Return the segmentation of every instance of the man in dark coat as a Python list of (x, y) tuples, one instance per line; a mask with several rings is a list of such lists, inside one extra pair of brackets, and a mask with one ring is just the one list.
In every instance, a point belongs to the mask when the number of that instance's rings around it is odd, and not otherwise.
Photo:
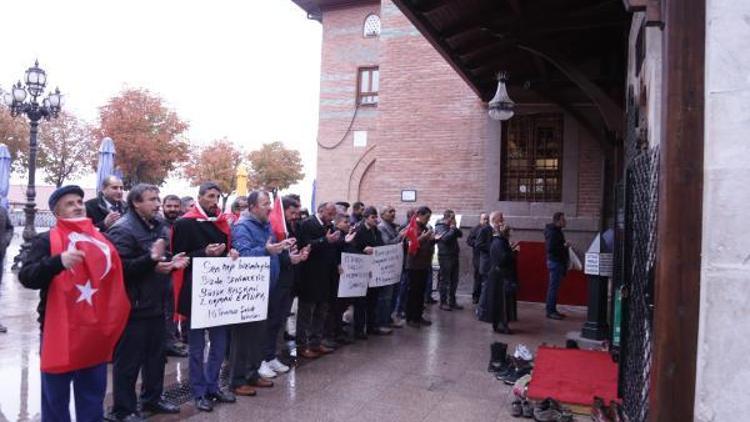
[[(484, 294), (484, 288), (492, 266), (491, 261), (490, 250), (494, 231), (493, 226), (498, 227), (504, 224), (504, 217), (502, 212), (496, 211), (492, 213), (492, 214), (488, 225), (479, 230), (479, 232), (475, 241), (475, 247), (479, 252), (479, 267), (478, 269), (482, 282), (481, 294)], [(480, 296), (480, 303), (482, 300)]]
[[(222, 191), (215, 182), (205, 182), (199, 186), (198, 199), (194, 206), (175, 222), (172, 235), (173, 254), (185, 253), (189, 258), (239, 256), (236, 250), (230, 250), (230, 224), (217, 206)], [(218, 382), (219, 372), (226, 353), (228, 338), (228, 326), (216, 326), (204, 329), (191, 329), (188, 334), (190, 383), (197, 410), (209, 412), (213, 410), (213, 401), (229, 403), (235, 402), (236, 398), (232, 392), (220, 390)], [(182, 285), (179, 291), (178, 312), (190, 321), (192, 293), (192, 262), (185, 269), (181, 278)], [(204, 353), (209, 344), (205, 339), (208, 332), (210, 343), (207, 361), (204, 361)]]
[[(407, 239), (410, 234), (415, 236), (418, 247), (415, 252), (407, 254), (405, 268), (408, 273), (408, 279), (406, 311), (407, 324), (412, 327), (418, 328), (422, 326), (428, 326), (433, 324), (423, 316), (424, 308), (424, 294), (432, 267), (432, 262), (435, 240), (434, 232), (428, 225), (432, 212), (427, 206), (420, 206), (416, 211), (415, 227), (408, 227), (407, 232)], [(416, 245), (409, 244), (413, 249)], [(408, 239), (407, 243), (413, 241)]]
[(446, 210), (442, 220), (436, 224), (435, 231), (435, 236), (437, 240), (439, 268), (439, 280), (440, 308), (447, 311), (464, 309), (456, 301), (456, 292), (458, 284), (459, 272), (459, 256), (460, 248), (458, 243), (458, 239), (463, 236), (461, 230), (457, 226), (454, 210)]
[(561, 282), (567, 271), (569, 255), (567, 250), (568, 246), (562, 230), (566, 225), (564, 213), (558, 212), (553, 215), (553, 222), (546, 225), (544, 233), (547, 262), (549, 273), (549, 282), (546, 300), (546, 314), (547, 318), (558, 320), (562, 319), (566, 316), (558, 312), (556, 307), (558, 292)]
[(114, 352), (113, 379), (113, 406), (112, 413), (116, 420), (139, 420), (135, 390), (139, 372), (142, 372), (141, 397), (142, 409), (152, 413), (179, 413), (179, 407), (162, 400), (165, 359), (165, 325), (161, 323), (164, 319), (165, 301), (170, 285), (170, 272), (187, 267), (188, 260), (183, 254), (172, 257), (166, 250), (168, 237), (163, 222), (156, 218), (159, 207), (158, 189), (155, 185), (138, 184), (128, 193), (128, 212), (108, 230), (108, 234), (120, 254), (123, 265), (124, 278), (131, 307), (128, 323)]
[(125, 213), (126, 205), (123, 201), (124, 188), (122, 180), (116, 176), (108, 176), (102, 183), (101, 190), (95, 199), (93, 198), (85, 202), (86, 214), (103, 233), (107, 230)]
[[(392, 293), (392, 286), (388, 286), (372, 287), (368, 287), (366, 299), (367, 311), (366, 322), (368, 334), (383, 335), (387, 335), (392, 334), (392, 328), (388, 327), (389, 323), (390, 310), (389, 305), (386, 301)], [(362, 223), (357, 226), (353, 243), (354, 253), (373, 254), (374, 250), (373, 248), (385, 245), (378, 227), (379, 220), (377, 211), (375, 207), (370, 206), (364, 209), (362, 216)]]
[[(173, 283), (170, 277), (169, 286), (165, 300), (165, 325), (166, 329), (165, 344), (167, 356), (183, 357), (187, 357), (187, 349), (183, 343), (187, 343), (187, 326), (181, 321), (181, 330), (178, 331), (178, 325), (175, 321), (174, 316), (174, 307), (175, 303)], [(163, 221), (167, 239), (171, 238), (171, 231), (174, 224), (181, 215), (181, 199), (175, 195), (168, 195), (163, 198), (162, 207)]]
[(472, 264), (474, 271), (474, 281), (472, 295), (472, 300), (474, 304), (477, 304), (481, 295), (482, 283), (482, 279), (479, 270), (480, 252), (476, 245), (477, 238), (481, 229), (488, 225), (489, 218), (487, 213), (481, 213), (479, 217), (479, 224), (472, 228), (466, 240), (467, 245), (472, 248)]
[(317, 214), (306, 219), (300, 224), (298, 232), (298, 247), (303, 248), (310, 245), (311, 249), (308, 260), (303, 264), (300, 283), (298, 291), (299, 302), (298, 306), (296, 338), (298, 347), (301, 351), (300, 356), (307, 358), (315, 358), (323, 354), (331, 353), (333, 350), (321, 344), (324, 326), (328, 310), (330, 290), (335, 283), (338, 271), (337, 264), (337, 257), (338, 249), (336, 245), (342, 235), (332, 227), (332, 221), (336, 214), (336, 205), (331, 202), (322, 204), (318, 207)]
[[(4, 206), (0, 206), (0, 282), (2, 282), (2, 277), (4, 269), (4, 263), (6, 250), (12, 240), (14, 228), (7, 210)], [(4, 333), (8, 330), (4, 325), (0, 324), (0, 333)]]

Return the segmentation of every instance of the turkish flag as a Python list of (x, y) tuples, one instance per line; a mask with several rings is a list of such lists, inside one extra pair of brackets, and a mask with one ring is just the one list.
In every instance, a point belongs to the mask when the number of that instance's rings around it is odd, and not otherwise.
[(94, 226), (90, 218), (76, 219), (58, 219), (56, 226), (50, 230), (51, 256), (59, 255), (65, 251), (78, 250), (85, 253), (85, 259), (76, 266), (64, 270), (53, 279), (48, 290), (42, 339), (41, 370), (48, 373), (63, 373), (90, 367), (110, 361), (115, 347), (125, 327), (130, 311), (130, 305), (124, 285), (121, 261), (115, 248)]
[(286, 239), (287, 235), (284, 211), (282, 202), (281, 197), (277, 195), (274, 201), (274, 204), (271, 213), (269, 217), (270, 222), (272, 231), (276, 237), (277, 241), (280, 241)]
[(418, 237), (420, 231), (416, 219), (416, 215), (411, 217), (411, 218), (407, 226), (405, 236), (408, 241), (408, 254), (414, 256), (418, 251), (420, 246), (419, 242)]

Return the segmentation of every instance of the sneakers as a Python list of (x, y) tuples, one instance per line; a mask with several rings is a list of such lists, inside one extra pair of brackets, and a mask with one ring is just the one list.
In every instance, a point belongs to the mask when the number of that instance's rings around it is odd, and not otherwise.
[(553, 313), (549, 313), (545, 316), (549, 319), (558, 320), (562, 320), (566, 317), (564, 315), (557, 312), (551, 312)]
[(285, 365), (276, 358), (274, 360), (263, 362), (262, 366), (264, 364), (265, 364), (272, 370), (277, 373), (285, 373), (289, 371), (290, 367), (286, 365)]
[(274, 378), (277, 376), (276, 372), (272, 369), (268, 362), (264, 361), (262, 361), (262, 362), (259, 369), (258, 368), (258, 373), (261, 377), (266, 378)]
[(572, 421), (573, 417), (569, 410), (563, 407), (555, 400), (551, 398), (547, 398), (538, 404), (533, 411), (533, 416), (536, 422), (565, 422)]

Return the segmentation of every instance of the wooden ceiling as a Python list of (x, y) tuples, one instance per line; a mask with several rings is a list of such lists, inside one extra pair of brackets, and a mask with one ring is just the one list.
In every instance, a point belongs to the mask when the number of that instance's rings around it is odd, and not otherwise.
[(631, 17), (626, 11), (621, 0), (392, 0), (398, 7), (468, 83), (482, 100), (490, 101), (497, 87), (496, 76), (497, 71), (508, 71), (510, 79), (508, 84), (511, 97), (520, 101), (538, 99), (554, 102), (564, 106), (581, 102), (592, 102), (602, 110), (604, 124), (611, 130), (618, 130), (616, 120), (622, 120), (627, 64), (627, 43)]

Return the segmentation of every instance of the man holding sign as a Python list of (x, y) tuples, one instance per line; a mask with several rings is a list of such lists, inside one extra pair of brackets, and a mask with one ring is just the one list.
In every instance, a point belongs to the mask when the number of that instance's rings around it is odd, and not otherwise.
[[(366, 304), (367, 306), (367, 333), (375, 335), (387, 335), (392, 333), (392, 329), (388, 327), (389, 323), (384, 320), (388, 313), (387, 310), (386, 297), (391, 294), (390, 290), (391, 286), (372, 286), (368, 288)], [(354, 248), (357, 252), (372, 255), (375, 247), (384, 246), (382, 236), (378, 227), (379, 220), (377, 210), (371, 206), (364, 209), (362, 219), (363, 223), (358, 226), (356, 230), (356, 235), (354, 239)]]
[[(218, 203), (221, 193), (219, 186), (213, 182), (205, 182), (199, 186), (198, 200), (190, 210), (174, 223), (172, 235), (173, 254), (185, 253), (189, 258), (238, 256), (236, 249), (229, 251), (230, 239), (230, 226), (225, 215), (221, 214)], [(189, 351), (189, 365), (190, 381), (196, 408), (201, 411), (209, 412), (213, 410), (213, 401), (229, 403), (235, 402), (236, 398), (232, 393), (220, 390), (218, 383), (219, 372), (226, 352), (228, 336), (228, 326), (217, 326), (208, 328), (192, 329), (188, 333)], [(178, 312), (190, 320), (192, 305), (192, 262), (185, 269), (179, 280), (182, 284), (179, 293)], [(204, 359), (204, 353), (207, 346), (206, 331), (210, 339), (210, 345), (207, 362)]]

